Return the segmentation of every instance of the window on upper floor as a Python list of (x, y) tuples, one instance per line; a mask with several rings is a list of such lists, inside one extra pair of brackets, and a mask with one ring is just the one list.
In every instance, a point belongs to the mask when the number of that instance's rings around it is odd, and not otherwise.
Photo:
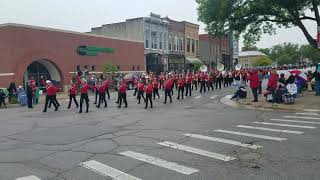
[(187, 42), (187, 52), (190, 52), (191, 41), (188, 37)]
[(155, 32), (151, 32), (151, 48), (153, 49), (157, 49), (157, 33)]
[(159, 49), (163, 49), (163, 35), (164, 34), (160, 33), (159, 40)]
[(196, 53), (199, 54), (199, 40), (196, 40)]
[(178, 51), (178, 38), (176, 36), (174, 39), (174, 51)]
[(145, 31), (145, 48), (148, 49), (149, 47), (149, 42), (150, 44), (149, 39), (149, 31)]
[(196, 40), (192, 39), (192, 53), (196, 52), (195, 51), (195, 41)]
[(169, 43), (169, 51), (172, 51), (172, 37), (170, 35), (168, 39)]
[(179, 40), (180, 44), (179, 42), (180, 47), (179, 45), (179, 51), (182, 52), (183, 52), (183, 39), (181, 37)]

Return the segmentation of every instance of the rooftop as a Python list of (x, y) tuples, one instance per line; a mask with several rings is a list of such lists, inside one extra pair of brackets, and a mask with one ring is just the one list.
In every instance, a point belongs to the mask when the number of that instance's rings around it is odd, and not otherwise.
[(244, 51), (239, 53), (239, 57), (243, 57), (258, 56), (267, 56), (267, 55), (261, 52), (257, 51)]

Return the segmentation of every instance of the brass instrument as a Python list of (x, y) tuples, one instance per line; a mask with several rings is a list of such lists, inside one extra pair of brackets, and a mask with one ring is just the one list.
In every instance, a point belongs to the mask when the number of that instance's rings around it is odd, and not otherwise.
[(218, 71), (222, 72), (223, 71), (225, 67), (222, 63), (218, 63), (217, 68)]

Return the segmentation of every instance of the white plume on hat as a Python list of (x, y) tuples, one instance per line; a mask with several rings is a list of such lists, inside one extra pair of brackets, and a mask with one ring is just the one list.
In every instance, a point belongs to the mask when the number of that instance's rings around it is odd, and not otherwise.
[(83, 77), (81, 81), (83, 82), (87, 82), (88, 81), (84, 78)]
[(46, 81), (47, 85), (48, 84), (52, 82), (49, 80)]

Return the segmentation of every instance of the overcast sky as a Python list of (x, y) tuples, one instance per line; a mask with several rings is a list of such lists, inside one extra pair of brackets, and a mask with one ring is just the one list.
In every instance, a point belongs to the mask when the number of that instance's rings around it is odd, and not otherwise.
[[(128, 18), (147, 16), (152, 12), (166, 16), (179, 21), (184, 20), (195, 23), (200, 24), (200, 33), (204, 33), (205, 24), (198, 22), (197, 7), (195, 0), (1, 0), (0, 7), (0, 24), (7, 23), (16, 23), (47, 27), (82, 32), (90, 31), (90, 28), (100, 26), (103, 24), (123, 21)], [(262, 48), (285, 42), (290, 42), (302, 44), (306, 44), (307, 42), (301, 31), (297, 28), (290, 29), (279, 29), (277, 35), (273, 36), (265, 35), (257, 45), (257, 46)], [(314, 37), (316, 36), (316, 25), (310, 22), (306, 24), (306, 25)]]

